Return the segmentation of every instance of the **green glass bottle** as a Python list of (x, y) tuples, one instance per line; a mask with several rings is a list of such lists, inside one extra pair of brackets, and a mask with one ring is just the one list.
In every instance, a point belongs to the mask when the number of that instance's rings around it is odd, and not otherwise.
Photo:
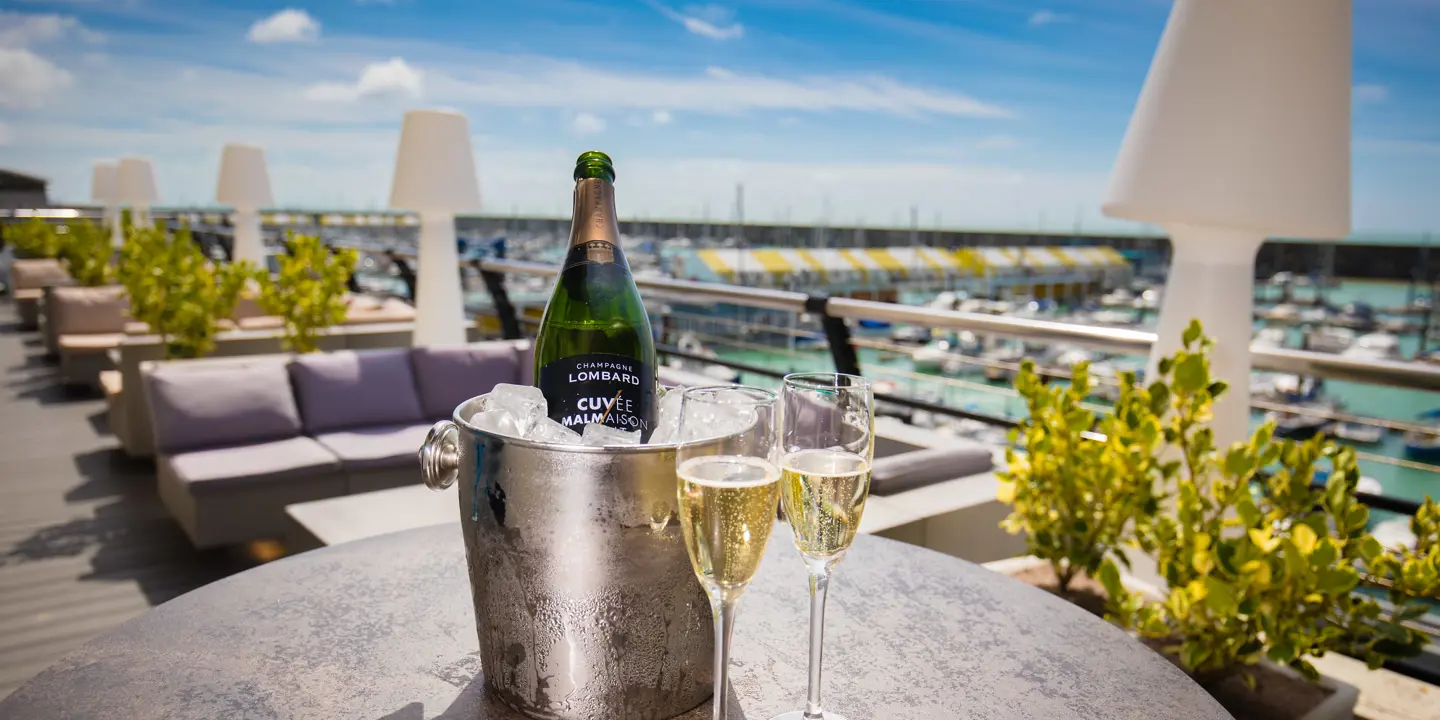
[(620, 244), (614, 201), (614, 167), (607, 154), (591, 150), (578, 157), (574, 173), (576, 183), (569, 250), (540, 325), (535, 342), (535, 380), (548, 401), (549, 417), (579, 432), (587, 423), (598, 423), (625, 430), (639, 430), (648, 441), (655, 419), (655, 355), (650, 323)]

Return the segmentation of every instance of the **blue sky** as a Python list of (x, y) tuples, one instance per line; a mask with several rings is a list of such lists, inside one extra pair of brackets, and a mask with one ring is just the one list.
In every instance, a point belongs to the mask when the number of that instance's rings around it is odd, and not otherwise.
[[(286, 206), (384, 208), (401, 117), (407, 107), (452, 107), (469, 116), (487, 212), (568, 213), (571, 162), (579, 151), (598, 147), (616, 157), (622, 216), (732, 218), (735, 184), (745, 183), (747, 217), (757, 221), (905, 224), (916, 204), (922, 226), (1023, 229), (1120, 228), (1098, 212), (1110, 168), (1170, 6), (1162, 0), (754, 0), (698, 5), (650, 0), (301, 0), (286, 3), (203, 0), (0, 0), (0, 165), (48, 177), (60, 200), (85, 200), (92, 161), (131, 154), (152, 157), (165, 203), (206, 205), (212, 200), (220, 147), (227, 141), (253, 142), (267, 148), (277, 201)], [(1357, 230), (1440, 230), (1440, 12), (1438, 0), (1356, 0), (1353, 214)]]

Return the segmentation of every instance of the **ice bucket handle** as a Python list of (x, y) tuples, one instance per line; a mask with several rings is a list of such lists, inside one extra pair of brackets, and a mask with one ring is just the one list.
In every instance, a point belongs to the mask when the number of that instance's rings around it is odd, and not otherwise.
[(451, 486), (457, 478), (459, 462), (459, 429), (452, 421), (439, 421), (429, 431), (427, 437), (419, 452), (419, 458), (425, 484), (433, 490), (443, 490)]

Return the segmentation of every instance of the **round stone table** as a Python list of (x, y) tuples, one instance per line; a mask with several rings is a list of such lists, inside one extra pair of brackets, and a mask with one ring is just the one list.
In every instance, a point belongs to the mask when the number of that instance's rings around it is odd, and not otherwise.
[[(487, 698), (480, 675), (477, 640), (460, 530), (453, 524), (392, 534), (308, 552), (230, 577), (163, 604), (72, 653), (0, 702), (0, 719), (92, 718), (430, 720), (518, 717)], [(823, 705), (855, 720), (940, 718), (1143, 719), (1220, 720), (1230, 716), (1185, 675), (1121, 631), (1055, 597), (970, 563), (898, 542), (860, 536), (832, 580), (827, 617)], [(804, 706), (808, 601), (805, 571), (785, 529), (779, 527), (757, 577), (742, 600), (733, 643), (733, 717), (760, 720)], [(684, 716), (708, 719), (709, 703)]]

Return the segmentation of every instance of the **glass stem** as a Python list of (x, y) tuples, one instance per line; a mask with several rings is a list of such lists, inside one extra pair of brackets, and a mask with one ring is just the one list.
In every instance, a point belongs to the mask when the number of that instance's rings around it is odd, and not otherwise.
[(711, 599), (715, 633), (713, 697), (713, 720), (728, 720), (728, 663), (731, 639), (738, 598), (732, 597), (722, 589)]
[(811, 601), (809, 650), (809, 673), (806, 709), (804, 713), (805, 720), (824, 720), (821, 705), (822, 650), (823, 644), (825, 606), (830, 572), (828, 564), (815, 563), (810, 567), (809, 582)]

